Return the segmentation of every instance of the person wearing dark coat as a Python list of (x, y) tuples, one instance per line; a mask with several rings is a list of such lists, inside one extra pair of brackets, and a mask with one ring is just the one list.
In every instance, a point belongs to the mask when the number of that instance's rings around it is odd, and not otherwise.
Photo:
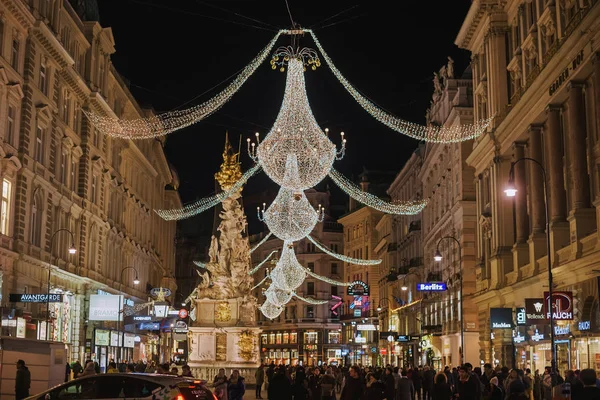
[(433, 387), (435, 372), (432, 368), (426, 366), (424, 367), (423, 376), (423, 400), (430, 400), (431, 398), (431, 391)]
[(475, 386), (480, 384), (473, 375), (463, 366), (459, 368), (459, 379), (456, 386), (456, 392), (460, 400), (478, 400), (477, 397), (478, 388)]
[(416, 394), (416, 399), (421, 400), (421, 392), (423, 384), (423, 377), (422, 372), (420, 369), (416, 368), (412, 371), (412, 375), (411, 377), (412, 381)]
[(385, 371), (385, 375), (383, 376), (381, 380), (385, 387), (385, 398), (389, 400), (394, 400), (395, 396), (395, 390), (396, 382), (393, 374), (393, 370), (391, 367), (387, 367)]
[(397, 385), (396, 394), (396, 400), (413, 400), (415, 397), (415, 389), (412, 380), (405, 376), (401, 375)]
[(281, 367), (273, 371), (274, 373), (269, 381), (268, 390), (267, 388), (268, 399), (273, 400), (292, 400), (292, 387), (291, 383), (286, 376), (284, 367)]
[(433, 400), (451, 400), (452, 396), (452, 390), (448, 382), (448, 378), (444, 372), (439, 372), (441, 373), (436, 374), (434, 379), (434, 383), (433, 387), (431, 391), (431, 396)]
[(503, 400), (504, 398), (504, 393), (500, 387), (499, 386), (499, 382), (498, 377), (494, 376), (490, 378), (489, 383), (490, 388), (489, 391), (489, 400)]
[(30, 372), (25, 364), (24, 360), (18, 360), (16, 366), (17, 364), (17, 369), (15, 383), (15, 396), (16, 400), (21, 400), (29, 396), (29, 392), (31, 381), (31, 376)]
[(262, 363), (258, 368), (255, 373), (255, 382), (256, 386), (255, 391), (255, 395), (256, 399), (262, 399), (261, 394), (262, 384), (263, 386), (265, 373)]
[(364, 386), (362, 381), (360, 377), (360, 371), (358, 366), (352, 366), (349, 371), (349, 374), (346, 376), (344, 385), (340, 396), (340, 400), (359, 400), (364, 391)]
[(582, 382), (583, 387), (578, 394), (578, 397), (573, 396), (573, 400), (600, 400), (600, 388), (597, 387), (597, 377), (596, 373), (594, 369), (585, 369), (580, 372), (579, 377)]
[(228, 400), (242, 400), (245, 393), (245, 389), (244, 378), (239, 375), (239, 370), (234, 369), (228, 383)]
[(321, 372), (319, 368), (314, 368), (314, 369), (308, 378), (308, 388), (311, 394), (311, 398), (314, 399), (319, 399), (321, 390), (320, 385), (320, 372)]
[(373, 373), (368, 373), (366, 379), (367, 381), (363, 396), (362, 395), (362, 400), (380, 400), (384, 399), (386, 395), (385, 392), (385, 385), (380, 381), (376, 379)]

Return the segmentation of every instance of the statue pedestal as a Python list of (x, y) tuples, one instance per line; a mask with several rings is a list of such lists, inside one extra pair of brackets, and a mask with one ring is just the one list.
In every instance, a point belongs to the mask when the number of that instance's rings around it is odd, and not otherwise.
[(259, 336), (261, 329), (255, 326), (255, 312), (247, 310), (249, 305), (241, 298), (224, 300), (204, 299), (196, 300), (194, 314), (195, 320), (189, 328), (188, 337), (189, 342), (188, 353), (188, 362), (194, 377), (212, 382), (220, 368), (225, 368), (228, 377), (234, 369), (238, 369), (246, 384), (255, 384), (255, 371), (260, 364), (259, 351)]

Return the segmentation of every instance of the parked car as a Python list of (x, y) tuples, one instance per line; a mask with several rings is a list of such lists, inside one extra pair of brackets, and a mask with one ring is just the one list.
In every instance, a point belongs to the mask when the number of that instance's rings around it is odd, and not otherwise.
[(71, 400), (84, 399), (88, 400), (99, 399), (140, 399), (163, 400), (216, 400), (216, 396), (207, 388), (204, 381), (170, 375), (133, 373), (129, 374), (101, 374), (79, 378), (57, 386), (31, 397), (26, 400)]

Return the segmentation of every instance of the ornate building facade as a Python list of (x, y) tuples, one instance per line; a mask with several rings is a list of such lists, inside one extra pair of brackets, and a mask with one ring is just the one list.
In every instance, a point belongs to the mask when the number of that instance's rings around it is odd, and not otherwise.
[[(127, 141), (106, 137), (92, 127), (82, 113), (85, 109), (113, 117), (138, 118), (149, 115), (151, 111), (140, 108), (109, 59), (116, 47), (111, 31), (90, 18), (93, 10), (80, 9), (77, 13), (67, 0), (0, 2), (0, 116), (2, 199), (0, 254), (2, 306), (9, 314), (2, 317), (3, 331), (14, 328), (13, 320), (25, 319), (26, 331), (16, 329), (19, 336), (65, 342), (69, 360), (83, 359), (92, 355), (117, 358), (150, 357), (151, 343), (136, 344), (136, 349), (119, 352), (117, 346), (106, 345), (96, 346), (95, 327), (119, 330), (115, 322), (93, 322), (89, 315), (89, 295), (125, 293), (130, 305), (148, 298), (147, 288), (162, 286), (175, 290), (173, 276), (175, 257), (175, 223), (162, 220), (153, 209), (181, 207), (177, 191), (177, 179), (165, 158), (162, 141)], [(63, 294), (61, 302), (43, 304), (12, 302), (10, 294), (46, 294), (51, 293)], [(71, 255), (68, 250), (73, 245), (77, 254)], [(134, 278), (138, 278), (141, 284), (133, 285)]]
[[(551, 359), (550, 332), (546, 317), (540, 321), (529, 321), (513, 330), (490, 328), (489, 309), (495, 307), (518, 309), (526, 306), (527, 299), (547, 298), (549, 263), (554, 276), (554, 290), (564, 293), (565, 301), (553, 299), (568, 317), (558, 321), (555, 331), (559, 370), (597, 367), (595, 360), (600, 351), (597, 335), (599, 331), (598, 288), (596, 268), (599, 248), (597, 207), (600, 203), (599, 147), (600, 121), (600, 7), (597, 0), (559, 0), (555, 1), (473, 1), (455, 43), (472, 52), (474, 110), (476, 119), (497, 116), (486, 134), (476, 139), (467, 163), (475, 169), (477, 219), (475, 304), (478, 309), (480, 357), (481, 361), (510, 366), (514, 362), (520, 367), (542, 370)], [(514, 182), (518, 191), (515, 198), (507, 198), (503, 192), (510, 178), (511, 163), (525, 157), (532, 159), (514, 165)], [(550, 255), (546, 249), (546, 232), (550, 238)], [(513, 360), (513, 344), (516, 348), (517, 360)], [(544, 192), (544, 176), (547, 184), (547, 197)]]
[[(295, 298), (286, 305), (281, 315), (273, 320), (268, 320), (258, 310), (258, 324), (262, 329), (260, 344), (262, 363), (313, 365), (339, 363), (343, 361), (340, 318), (343, 307), (333, 308), (344, 295), (344, 288), (307, 276), (306, 280), (297, 290), (298, 296), (331, 301), (326, 304), (318, 305), (308, 304)], [(300, 264), (320, 275), (338, 281), (344, 281), (344, 266), (342, 262), (322, 252), (307, 238), (295, 243), (295, 253)], [(342, 226), (326, 216), (322, 223), (318, 223), (311, 235), (330, 250), (337, 253), (343, 253), (343, 237)], [(277, 251), (271, 259), (277, 260), (282, 248), (283, 242), (273, 237), (259, 247), (252, 254), (252, 263), (256, 266), (268, 257), (273, 251)], [(329, 192), (321, 192), (311, 189), (305, 192), (308, 199), (315, 209), (321, 204), (327, 211), (331, 208)], [(254, 274), (256, 285), (265, 278), (266, 268), (272, 269), (275, 265), (268, 263)], [(264, 285), (255, 289), (255, 295), (261, 305), (265, 298), (262, 292)], [(259, 234), (251, 238), (251, 244), (256, 245), (265, 235)]]

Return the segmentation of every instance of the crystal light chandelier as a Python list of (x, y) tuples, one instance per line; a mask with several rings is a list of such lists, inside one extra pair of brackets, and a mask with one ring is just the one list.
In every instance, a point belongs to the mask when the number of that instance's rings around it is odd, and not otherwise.
[(259, 308), (265, 317), (272, 319), (276, 318), (280, 315), (283, 310), (283, 308), (279, 306), (274, 305), (274, 304), (267, 300)]
[(270, 275), (274, 286), (285, 291), (293, 291), (303, 283), (306, 277), (305, 269), (301, 266), (297, 259), (291, 242), (284, 242), (282, 252), (279, 260)]
[(275, 285), (271, 285), (265, 292), (266, 297), (269, 302), (277, 306), (283, 306), (291, 300), (293, 293), (292, 291), (288, 291), (277, 288)]

